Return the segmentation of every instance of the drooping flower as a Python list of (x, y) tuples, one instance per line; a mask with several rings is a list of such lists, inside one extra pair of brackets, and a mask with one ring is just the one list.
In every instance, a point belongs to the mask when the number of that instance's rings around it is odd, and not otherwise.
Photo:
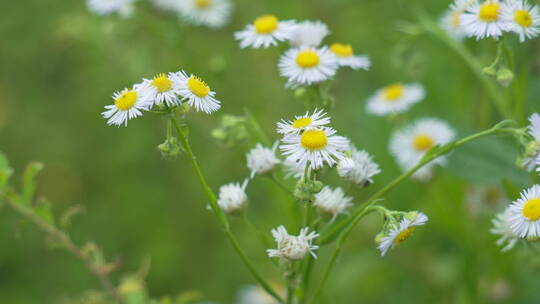
[(280, 226), (277, 228), (272, 230), (272, 234), (277, 244), (277, 249), (268, 249), (267, 252), (270, 257), (277, 257), (293, 261), (301, 260), (309, 253), (315, 258), (318, 256), (313, 252), (320, 247), (312, 244), (312, 241), (320, 235), (313, 231), (309, 233), (309, 228), (307, 227), (302, 228), (298, 236), (290, 235), (288, 233), (284, 226)]
[(422, 85), (418, 84), (403, 84), (397, 83), (378, 90), (367, 100), (366, 109), (368, 113), (379, 116), (402, 113), (408, 110), (413, 105), (421, 101), (425, 96), (425, 91)]
[(330, 79), (335, 75), (338, 67), (337, 59), (327, 47), (317, 48), (305, 47), (289, 49), (279, 60), (279, 66), (280, 74), (288, 78), (288, 82), (290, 86), (299, 85), (310, 85), (322, 82)]
[(406, 216), (401, 220), (399, 224), (395, 224), (390, 227), (390, 229), (386, 235), (382, 237), (378, 246), (382, 257), (386, 254), (389, 249), (393, 248), (409, 238), (412, 234), (417, 226), (423, 225), (428, 221), (428, 217), (424, 213), (418, 212), (414, 212), (413, 214)]
[(240, 40), (240, 47), (243, 48), (249, 47), (256, 48), (262, 47), (267, 48), (270, 46), (276, 46), (279, 42), (287, 40), (291, 37), (295, 25), (295, 21), (279, 21), (278, 18), (273, 15), (264, 15), (255, 19), (254, 24), (248, 24), (245, 29), (234, 34), (236, 40)]

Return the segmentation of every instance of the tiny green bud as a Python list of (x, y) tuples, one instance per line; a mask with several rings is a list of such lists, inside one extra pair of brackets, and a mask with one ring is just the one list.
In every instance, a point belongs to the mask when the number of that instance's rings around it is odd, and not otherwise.
[(507, 86), (513, 81), (514, 77), (514, 75), (512, 71), (507, 68), (503, 67), (504, 68), (500, 68), (497, 73), (497, 80), (499, 84), (503, 86)]
[(301, 87), (294, 90), (294, 96), (298, 99), (299, 99), (305, 96), (306, 92), (307, 92), (305, 87)]
[(180, 143), (176, 137), (169, 137), (171, 138), (167, 138), (165, 142), (159, 145), (158, 145), (157, 149), (161, 154), (164, 159), (169, 160), (173, 160), (177, 158), (180, 154), (184, 152), (183, 148), (181, 147)]
[(303, 203), (308, 203), (314, 201), (314, 195), (320, 192), (324, 186), (322, 182), (309, 180), (306, 181), (302, 179), (297, 182), (293, 193), (295, 198), (295, 199)]

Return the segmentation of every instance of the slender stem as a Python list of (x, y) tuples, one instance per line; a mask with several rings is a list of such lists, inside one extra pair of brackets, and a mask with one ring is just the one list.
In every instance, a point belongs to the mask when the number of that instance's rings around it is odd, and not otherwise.
[(295, 286), (295, 279), (296, 275), (295, 270), (295, 266), (293, 262), (290, 262), (288, 274), (287, 272), (287, 296), (286, 303), (289, 304), (293, 304), (294, 300)]
[(117, 303), (122, 304), (126, 303), (120, 296), (108, 277), (108, 273), (95, 264), (88, 255), (83, 252), (83, 250), (76, 246), (67, 234), (45, 221), (34, 213), (29, 209), (13, 201), (8, 196), (6, 201), (11, 208), (22, 216), (28, 219), (32, 222), (39, 228), (51, 237), (60, 242), (64, 248), (75, 256), (84, 263), (87, 268), (98, 278), (102, 286), (107, 292)]
[(294, 195), (292, 191), (282, 182), (274, 175), (276, 174), (272, 174), (268, 176), (275, 184), (285, 192), (294, 197)]
[(241, 248), (238, 242), (230, 230), (230, 225), (223, 211), (217, 204), (217, 200), (215, 195), (212, 190), (208, 185), (195, 156), (194, 155), (188, 140), (185, 134), (181, 129), (179, 124), (175, 118), (171, 118), (179, 138), (191, 162), (200, 183), (209, 201), (211, 207), (221, 224), (227, 237), (233, 246), (233, 247), (245, 265), (261, 286), (268, 293), (280, 303), (284, 303), (282, 299), (266, 281), (253, 265), (247, 256)]
[(320, 245), (330, 241), (336, 233), (340, 232), (342, 228), (346, 227), (340, 234), (334, 250), (327, 266), (320, 284), (316, 293), (317, 297), (321, 294), (330, 273), (341, 251), (342, 245), (353, 230), (358, 222), (371, 210), (370, 208), (380, 198), (395, 187), (400, 183), (412, 175), (421, 168), (435, 159), (442, 156), (459, 147), (474, 140), (490, 135), (500, 133), (516, 133), (516, 129), (503, 128), (510, 121), (504, 121), (491, 128), (464, 138), (460, 139), (441, 147), (436, 147), (426, 153), (423, 159), (416, 165), (408, 171), (398, 177), (369, 198), (366, 202), (357, 208), (350, 217), (337, 226), (328, 234), (321, 236)]
[(262, 129), (262, 128), (258, 122), (252, 114), (247, 108), (244, 108), (244, 112), (248, 119), (252, 127), (252, 131), (264, 145), (268, 146), (271, 145), (270, 141), (267, 136)]

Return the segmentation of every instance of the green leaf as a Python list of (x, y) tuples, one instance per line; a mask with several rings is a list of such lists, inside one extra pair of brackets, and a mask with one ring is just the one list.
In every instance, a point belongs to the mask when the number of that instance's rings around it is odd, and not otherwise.
[(54, 226), (54, 215), (51, 207), (50, 202), (49, 202), (45, 200), (41, 200), (34, 208), (34, 212), (47, 223)]
[(84, 212), (84, 207), (81, 205), (76, 205), (70, 207), (64, 211), (60, 217), (59, 222), (60, 227), (64, 229), (69, 227), (71, 224), (71, 219), (76, 215), (80, 214)]
[(21, 203), (26, 206), (30, 206), (34, 196), (36, 187), (35, 180), (36, 177), (43, 168), (43, 164), (39, 162), (30, 162), (27, 166), (23, 174), (22, 180)]

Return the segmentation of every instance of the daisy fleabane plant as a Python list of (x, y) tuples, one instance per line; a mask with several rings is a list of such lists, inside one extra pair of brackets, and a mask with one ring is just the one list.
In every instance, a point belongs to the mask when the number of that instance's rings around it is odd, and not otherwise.
[[(402, 170), (405, 171), (413, 167), (420, 161), (427, 151), (437, 145), (443, 145), (448, 143), (455, 138), (455, 132), (448, 124), (438, 119), (430, 118), (423, 118), (408, 126), (403, 129), (398, 131), (393, 134), (390, 143), (390, 152), (393, 154)], [(425, 181), (431, 178), (434, 165), (442, 165), (446, 164), (446, 157), (439, 157), (417, 171), (412, 177), (421, 181)]]
[(238, 214), (242, 212), (247, 206), (248, 202), (248, 198), (245, 192), (248, 182), (246, 179), (241, 185), (237, 183), (231, 183), (220, 187), (218, 200), (217, 201), (218, 206), (224, 211), (229, 214)]
[(149, 97), (145, 92), (144, 88), (139, 83), (130, 89), (127, 88), (121, 91), (113, 93), (114, 104), (105, 106), (106, 111), (101, 114), (106, 119), (108, 124), (119, 126), (123, 125), (127, 126), (129, 120), (142, 115), (142, 111), (148, 110), (151, 105), (152, 100)]
[(540, 12), (538, 6), (529, 4), (526, 0), (507, 0), (506, 4), (506, 8), (503, 12), (502, 18), (508, 23), (508, 30), (513, 32), (519, 35), (520, 42), (523, 42), (527, 39), (531, 39), (537, 37), (540, 33)]
[(183, 96), (183, 100), (187, 100), (188, 105), (195, 108), (197, 111), (201, 111), (209, 114), (220, 109), (221, 106), (219, 101), (215, 98), (215, 92), (200, 78), (192, 74), (189, 76), (183, 71), (181, 71), (176, 73), (179, 79), (179, 91), (181, 96)]
[(440, 24), (443, 29), (451, 36), (459, 40), (467, 36), (467, 34), (463, 28), (462, 23), (462, 16), (466, 9), (471, 5), (477, 1), (475, 0), (455, 0), (450, 6), (448, 10), (444, 13), (440, 20)]
[(326, 185), (320, 192), (315, 195), (314, 206), (324, 215), (330, 215), (334, 219), (339, 215), (345, 213), (348, 208), (352, 206), (352, 198), (345, 195), (344, 191), (340, 187), (332, 189)]
[(142, 88), (155, 105), (159, 105), (164, 103), (168, 106), (175, 106), (180, 104), (181, 100), (179, 96), (180, 94), (180, 86), (181, 80), (178, 73), (172, 73), (166, 74), (162, 73), (157, 75), (151, 79), (144, 79), (142, 83)]
[(362, 69), (369, 70), (371, 63), (369, 57), (366, 55), (355, 55), (353, 48), (350, 44), (334, 43), (330, 47), (330, 51), (336, 56), (338, 65), (341, 67), (349, 67), (355, 70)]
[(395, 83), (378, 90), (367, 100), (366, 109), (368, 113), (379, 116), (402, 113), (408, 110), (413, 105), (424, 99), (425, 95), (425, 88), (420, 84), (415, 83), (411, 84), (407, 84)]
[(330, 31), (327, 25), (320, 21), (308, 21), (310, 20), (297, 23), (294, 28), (289, 40), (291, 46), (298, 48), (299, 47), (312, 47), (314, 48), (320, 46), (323, 40), (330, 32)]
[(268, 249), (267, 252), (270, 257), (277, 257), (291, 261), (302, 260), (307, 254), (311, 254), (315, 258), (317, 257), (314, 251), (320, 247), (312, 244), (312, 241), (320, 235), (314, 231), (309, 232), (309, 228), (305, 227), (301, 229), (299, 235), (295, 236), (288, 233), (284, 226), (279, 226), (279, 227), (271, 231), (277, 245), (277, 249)]
[(390, 229), (381, 237), (379, 241), (378, 248), (381, 252), (381, 256), (385, 256), (389, 249), (391, 249), (400, 244), (411, 236), (417, 226), (423, 225), (428, 221), (428, 217), (424, 213), (418, 212), (413, 212), (404, 216), (402, 220), (398, 223), (390, 223), (388, 228)]
[(252, 178), (257, 174), (261, 175), (269, 173), (275, 166), (281, 162), (275, 155), (275, 152), (277, 148), (278, 142), (276, 142), (272, 148), (268, 148), (259, 143), (251, 150), (247, 154), (247, 166), (251, 171), (250, 179)]
[(221, 28), (228, 22), (232, 11), (233, 5), (230, 0), (178, 0), (177, 8), (180, 15), (187, 21), (195, 25), (200, 25), (212, 28)]
[(234, 34), (236, 40), (240, 40), (240, 47), (243, 48), (249, 47), (256, 48), (262, 47), (267, 48), (271, 46), (276, 46), (280, 41), (284, 41), (290, 38), (296, 23), (293, 21), (279, 21), (277, 17), (273, 15), (264, 15), (255, 19), (254, 24), (248, 24), (245, 29)]
[(281, 134), (296, 134), (300, 133), (306, 129), (311, 128), (321, 127), (330, 124), (331, 120), (323, 110), (314, 110), (312, 114), (307, 113), (303, 115), (298, 116), (297, 115), (293, 121), (287, 121), (283, 120), (277, 123), (277, 132)]
[(521, 197), (512, 203), (509, 208), (510, 209), (508, 219), (513, 233), (521, 238), (526, 238), (529, 240), (536, 240), (540, 238), (540, 185), (535, 185), (530, 188), (525, 190), (521, 193)]
[(363, 150), (359, 150), (351, 144), (350, 150), (345, 152), (350, 154), (350, 156), (344, 158), (339, 161), (337, 168), (338, 175), (344, 179), (357, 185), (366, 186), (373, 182), (373, 177), (381, 172), (379, 165), (373, 161), (372, 156), (367, 152)]
[(481, 3), (474, 3), (467, 8), (465, 13), (461, 16), (461, 20), (463, 28), (469, 37), (476, 37), (477, 40), (492, 37), (497, 38), (503, 35), (503, 33), (509, 30), (509, 23), (503, 17), (505, 11), (509, 9), (506, 2), (501, 2), (497, 0), (488, 0)]
[(282, 55), (279, 61), (279, 66), (280, 74), (288, 78), (288, 85), (310, 85), (319, 83), (331, 79), (336, 73), (338, 66), (337, 57), (326, 47), (319, 48), (305, 47), (301, 47), (299, 48), (294, 48), (289, 50)]

